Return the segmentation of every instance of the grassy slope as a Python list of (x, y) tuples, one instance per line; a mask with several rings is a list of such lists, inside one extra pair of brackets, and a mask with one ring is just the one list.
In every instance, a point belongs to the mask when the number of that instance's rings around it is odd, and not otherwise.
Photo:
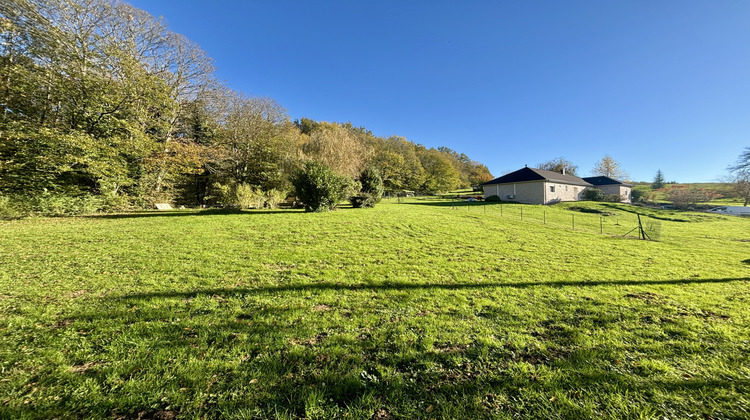
[(638, 184), (633, 188), (640, 190), (645, 194), (654, 193), (656, 201), (666, 203), (670, 202), (669, 193), (671, 189), (677, 187), (696, 188), (710, 190), (716, 192), (720, 198), (715, 199), (708, 203), (715, 205), (744, 205), (744, 200), (736, 195), (733, 190), (732, 184), (724, 183), (688, 183), (684, 184), (665, 184), (664, 188), (657, 190), (653, 190), (650, 184)]
[[(370, 210), (345, 209), (329, 214), (306, 214), (294, 211), (226, 213), (172, 212), (103, 217), (28, 220), (0, 223), (0, 417), (215, 417), (387, 418), (503, 418), (684, 417), (690, 414), (732, 418), (750, 417), (750, 219), (660, 212), (665, 219), (660, 243), (562, 228), (572, 213), (564, 207), (524, 206), (525, 221), (515, 216), (522, 206), (505, 205), (502, 218), (497, 206), (452, 209), (437, 202), (415, 200), (414, 204), (385, 204)], [(538, 223), (544, 210), (552, 226)], [(615, 206), (625, 220), (628, 208)]]

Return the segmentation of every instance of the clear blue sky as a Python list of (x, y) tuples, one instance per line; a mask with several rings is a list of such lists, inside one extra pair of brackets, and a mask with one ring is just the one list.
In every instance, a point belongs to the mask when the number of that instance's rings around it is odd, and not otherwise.
[(380, 136), (400, 135), (429, 147), (447, 146), (487, 165), (495, 176), (561, 156), (578, 165), (580, 175), (588, 175), (598, 160), (608, 153), (637, 181), (651, 181), (659, 168), (670, 182), (706, 182), (718, 179), (750, 143), (750, 1), (630, 1), (437, 1), (316, 1), (134, 0), (131, 4), (166, 19), (172, 29), (198, 43), (215, 61), (219, 76), (231, 87), (251, 95), (271, 97), (288, 109), (290, 117), (360, 124)]

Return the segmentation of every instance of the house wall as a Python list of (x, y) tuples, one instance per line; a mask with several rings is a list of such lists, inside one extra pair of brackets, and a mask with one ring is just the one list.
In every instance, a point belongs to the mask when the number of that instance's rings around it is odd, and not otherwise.
[[(495, 184), (483, 186), (484, 192), (484, 197), (486, 198), (492, 195), (498, 195), (502, 201), (514, 201), (527, 204), (544, 204), (544, 181), (531, 181), (525, 182), (505, 184)], [(510, 199), (509, 196), (516, 196)]]
[(632, 188), (630, 187), (619, 185), (605, 185), (596, 187), (601, 190), (608, 195), (617, 194), (621, 196), (621, 202), (632, 203)]
[[(526, 182), (506, 184), (496, 184), (484, 186), (484, 197), (486, 198), (492, 195), (498, 195), (502, 201), (514, 201), (527, 204), (549, 204), (561, 201), (577, 201), (582, 200), (582, 193), (586, 187), (543, 181)], [(514, 195), (516, 198), (509, 198), (508, 195)], [(550, 189), (554, 185), (554, 192)]]
[[(582, 194), (585, 188), (586, 187), (560, 183), (550, 182), (545, 182), (545, 189), (546, 199), (545, 204), (549, 204), (562, 201), (578, 201), (582, 200)], [(553, 192), (551, 187), (555, 187)]]

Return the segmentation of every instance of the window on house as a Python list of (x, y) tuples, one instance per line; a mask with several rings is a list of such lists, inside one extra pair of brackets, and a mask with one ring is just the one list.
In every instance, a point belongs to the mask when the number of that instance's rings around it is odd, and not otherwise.
[(566, 193), (568, 191), (568, 187), (566, 184), (565, 189)]
[(555, 191), (555, 187), (556, 186), (552, 185), (550, 187), (550, 192), (554, 193)]

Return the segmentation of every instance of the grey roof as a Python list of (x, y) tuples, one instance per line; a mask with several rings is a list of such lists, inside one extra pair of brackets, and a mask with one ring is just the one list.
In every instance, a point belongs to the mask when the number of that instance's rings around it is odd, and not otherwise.
[(481, 185), (503, 184), (533, 181), (549, 181), (572, 185), (589, 186), (592, 185), (583, 179), (573, 175), (563, 174), (556, 172), (540, 169), (526, 167), (519, 170), (515, 171), (494, 179)]
[(582, 179), (595, 186), (614, 185), (620, 185), (630, 187), (634, 186), (631, 184), (625, 183), (609, 177), (605, 176), (597, 176), (593, 177), (587, 177)]

